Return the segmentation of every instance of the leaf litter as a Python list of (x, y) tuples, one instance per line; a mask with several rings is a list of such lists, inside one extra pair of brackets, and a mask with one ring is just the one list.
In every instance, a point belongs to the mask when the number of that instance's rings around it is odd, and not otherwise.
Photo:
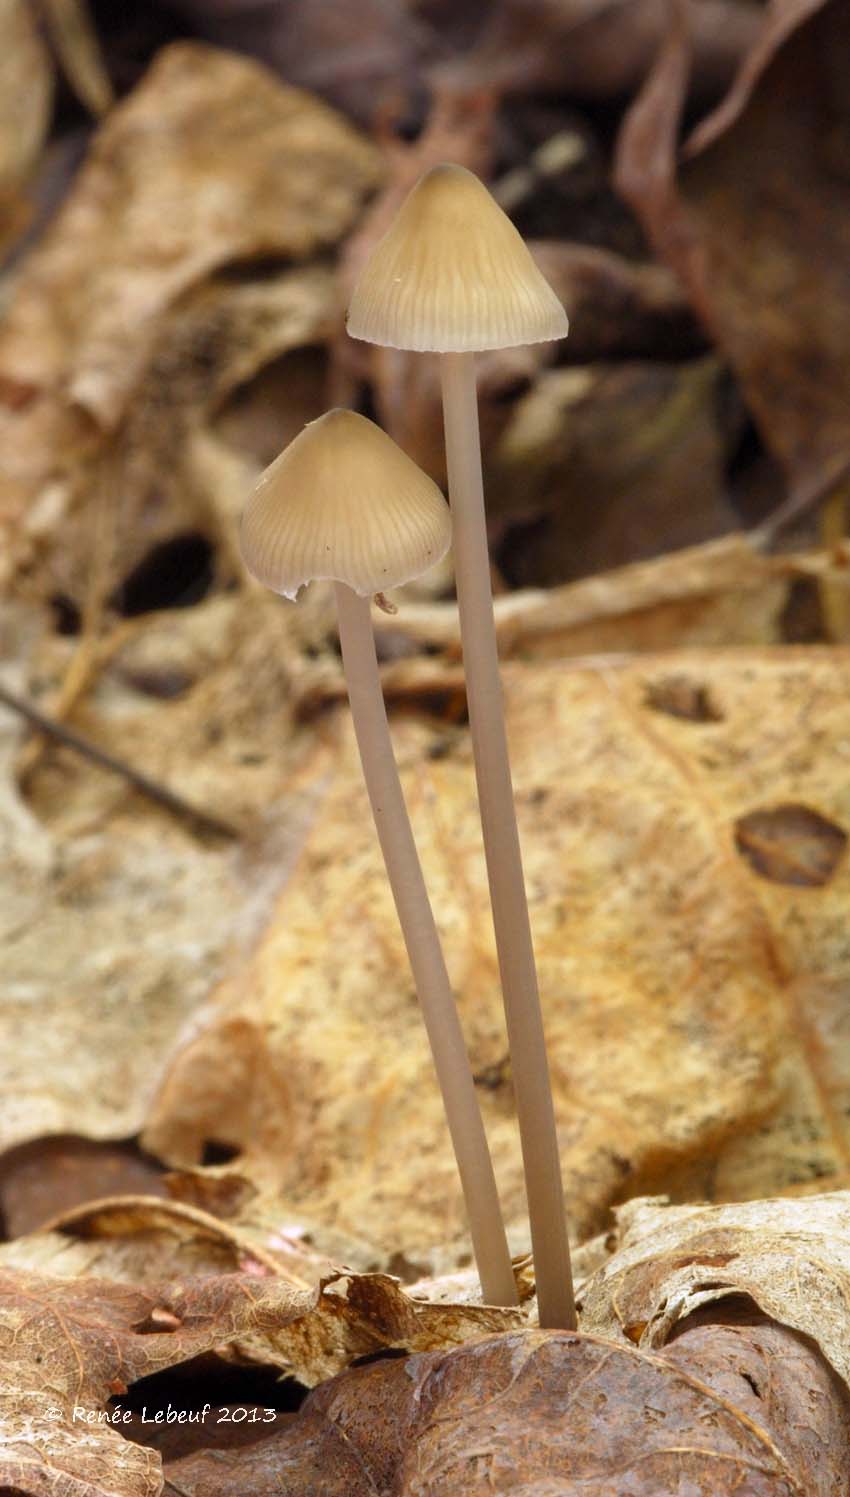
[[(799, 590), (846, 591), (844, 545), (767, 556), (764, 528), (645, 560), (694, 466), (701, 486), (680, 542), (734, 526), (724, 483), (741, 420), (687, 307), (695, 309), (801, 495), (833, 481), (847, 439), (837, 403), (822, 433), (812, 428), (806, 370), (790, 356), (787, 418), (774, 424), (751, 354), (765, 330), (757, 299), (735, 304), (747, 266), (711, 251), (727, 278), (702, 284), (580, 246), (544, 244), (580, 331), (574, 368), (507, 358), (482, 371), (482, 409), (511, 582), (572, 576), (568, 454), (589, 453), (586, 489), (629, 492), (645, 457), (662, 507), (616, 571), (498, 599), (519, 802), (569, 1187), (583, 1237), (618, 1209), (616, 1232), (583, 1244), (582, 1333), (569, 1337), (537, 1331), (510, 1088), (476, 830), (455, 614), (443, 572), (395, 617), (376, 616), (397, 741), (503, 1185), (524, 1308), (502, 1313), (477, 1305), (457, 1193), (391, 908), (365, 820), (325, 592), (289, 613), (245, 584), (233, 542), (238, 500), (274, 443), (326, 404), (326, 381), (364, 379), (432, 468), (440, 459), (433, 384), (403, 381), (400, 362), (340, 363), (338, 254), (382, 180), (390, 194), (417, 154), (383, 152), (327, 107), (245, 59), (187, 42), (165, 49), (138, 88), (107, 114), (60, 214), (16, 270), (0, 348), (8, 525), (6, 655), (23, 684), (106, 746), (237, 820), (243, 845), (227, 850), (172, 824), (64, 750), (18, 752), (19, 727), (4, 715), (4, 855), (17, 880), (3, 911), (9, 961), (4, 1142), (38, 1149), (45, 1133), (106, 1139), (139, 1133), (173, 1169), (160, 1199), (122, 1196), (72, 1207), (1, 1250), (6, 1373), (3, 1483), (32, 1492), (160, 1493), (229, 1489), (345, 1492), (658, 1491), (840, 1492), (845, 1481), (847, 1074), (842, 1005), (847, 871), (843, 652), (782, 646)], [(297, 1414), (276, 1413), (271, 1433), (180, 1448), (148, 1430), (68, 1420), (77, 1396), (94, 1415), (174, 1367), (208, 1380), (211, 1357), (244, 1377), (259, 1367), (315, 1387)], [(665, 158), (671, 224), (679, 191), (713, 244), (718, 151), (755, 152), (784, 87), (797, 22), (813, 77), (842, 6), (773, 7), (724, 105), (698, 131), (677, 177)], [(684, 93), (715, 95), (756, 31), (756, 13), (702, 6), (690, 80), (675, 31), (658, 66), (674, 66), (651, 123), (668, 147)], [(422, 154), (463, 140), (475, 161), (492, 159), (495, 99), (451, 97), (439, 68)], [(70, 77), (95, 112), (109, 91), (82, 5), (51, 5)], [(172, 596), (146, 596), (151, 560), (190, 541), (202, 548), (196, 605), (175, 616)], [(47, 72), (28, 102), (29, 153), (12, 162), (17, 234), (50, 88)], [(616, 453), (607, 438), (638, 393), (654, 419)], [(701, 1207), (622, 1200), (663, 1186), (679, 1201), (753, 1199)], [(551, 52), (513, 59), (515, 89), (530, 87)], [(787, 160), (800, 163), (812, 141), (789, 110)], [(604, 6), (579, 31), (589, 57), (609, 18)], [(45, 631), (47, 596), (83, 633)], [(821, 203), (830, 159), (799, 189)], [(823, 217), (831, 244), (845, 231), (836, 202)], [(503, 6), (488, 36), (514, 24), (519, 7)], [(561, 551), (532, 537), (542, 512)], [(678, 245), (656, 238), (660, 253), (682, 274)], [(787, 311), (791, 330), (805, 323), (805, 295)], [(668, 339), (681, 369), (652, 363)], [(779, 167), (783, 211), (798, 188)], [(524, 516), (513, 496), (529, 463)], [(741, 29), (710, 36), (721, 13)], [(592, 549), (595, 513), (577, 543)]]

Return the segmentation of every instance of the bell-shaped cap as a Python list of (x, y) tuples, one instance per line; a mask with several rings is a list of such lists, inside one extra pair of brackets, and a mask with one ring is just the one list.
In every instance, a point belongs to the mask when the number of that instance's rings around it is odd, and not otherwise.
[(449, 509), (439, 488), (371, 421), (346, 409), (333, 410), (306, 426), (263, 473), (248, 500), (241, 524), (241, 550), (248, 570), (267, 587), (292, 599), (302, 585), (318, 579), (340, 580), (364, 597), (402, 584), (426, 571), (447, 552), (451, 534)]
[(351, 300), (347, 323), (350, 336), (377, 344), (418, 351), (461, 352), (511, 347), (565, 337), (569, 326), (564, 309), (534, 261), (521, 236), (478, 178), (463, 167), (444, 163), (427, 172), (413, 188), (383, 239), (378, 243), (362, 271)]

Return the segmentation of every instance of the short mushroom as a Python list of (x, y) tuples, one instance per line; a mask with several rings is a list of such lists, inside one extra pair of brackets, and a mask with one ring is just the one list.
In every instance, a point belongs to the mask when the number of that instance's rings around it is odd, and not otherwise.
[(449, 491), (452, 510), (454, 559), (474, 758), (523, 1155), (541, 1326), (573, 1329), (576, 1320), (558, 1143), (510, 772), (491, 593), (477, 406), (475, 352), (557, 339), (567, 334), (567, 315), (512, 224), (474, 174), (457, 165), (443, 163), (419, 180), (363, 269), (349, 306), (348, 329), (351, 336), (381, 345), (440, 353)]
[(460, 1176), (484, 1300), (492, 1304), (516, 1305), (517, 1292), (500, 1209), (494, 1173), (459, 1019), (406, 808), (391, 743), (370, 618), (370, 596), (418, 576), (447, 552), (451, 534), (449, 510), (440, 491), (378, 427), (350, 410), (334, 410), (308, 425), (265, 471), (247, 502), (241, 526), (241, 548), (248, 570), (266, 586), (292, 599), (310, 580), (331, 579), (335, 584), (341, 649), (354, 726), (370, 802), (425, 1021)]

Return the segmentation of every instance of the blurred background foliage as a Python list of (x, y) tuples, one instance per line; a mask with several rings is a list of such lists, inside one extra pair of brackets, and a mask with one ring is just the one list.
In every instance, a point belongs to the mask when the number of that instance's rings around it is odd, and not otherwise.
[[(848, 146), (844, 0), (496, 0), (489, 4), (360, 0), (183, 0), (137, 7), (69, 0), (6, 0), (2, 11), (5, 120), (0, 120), (0, 230), (6, 255), (0, 358), (6, 583), (49, 600), (60, 633), (76, 634), (95, 593), (105, 614), (126, 618), (206, 597), (240, 577), (232, 527), (246, 484), (303, 422), (335, 403), (371, 412), (438, 480), (443, 476), (439, 404), (430, 362), (353, 345), (343, 333), (346, 296), (359, 263), (408, 187), (434, 160), (457, 159), (481, 173), (532, 245), (572, 316), (568, 342), (483, 358), (481, 381), (495, 571), (504, 588), (552, 585), (744, 529), (798, 516), (811, 536), (816, 505), (833, 497), (826, 524), (831, 540), (843, 532), (841, 487), (848, 459)], [(842, 604), (802, 587), (782, 631), (791, 638), (833, 637), (845, 627)]]

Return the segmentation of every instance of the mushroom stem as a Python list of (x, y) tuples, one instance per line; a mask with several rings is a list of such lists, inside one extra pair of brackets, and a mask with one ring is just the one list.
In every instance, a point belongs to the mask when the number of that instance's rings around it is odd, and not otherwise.
[(472, 743), (526, 1183), (540, 1322), (546, 1328), (575, 1329), (576, 1318), (566, 1218), (555, 1119), (512, 788), (492, 601), (482, 477), (474, 353), (442, 353), (441, 373), (454, 558)]
[(493, 1169), (460, 1023), (406, 808), (393, 751), (378, 668), (369, 601), (341, 582), (335, 585), (342, 656), (352, 715), (368, 794), (426, 1026), (460, 1177), (484, 1301), (495, 1305), (516, 1305), (518, 1300)]

